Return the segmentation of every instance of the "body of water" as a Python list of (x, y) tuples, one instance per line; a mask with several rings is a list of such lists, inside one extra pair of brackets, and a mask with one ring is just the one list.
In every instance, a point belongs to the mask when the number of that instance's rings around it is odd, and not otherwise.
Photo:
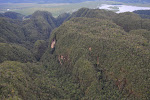
[(116, 13), (130, 12), (132, 12), (136, 10), (150, 10), (150, 7), (141, 7), (135, 6), (121, 5), (110, 5), (104, 4), (100, 6), (99, 9), (104, 9), (116, 11)]

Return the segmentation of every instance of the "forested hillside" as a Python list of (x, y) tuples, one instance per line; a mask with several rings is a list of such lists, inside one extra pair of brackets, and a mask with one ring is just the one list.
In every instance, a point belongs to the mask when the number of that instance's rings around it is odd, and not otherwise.
[(22, 20), (24, 16), (24, 15), (14, 12), (9, 11), (5, 13), (1, 13), (0, 16), (0, 17), (4, 17), (14, 19)]
[(140, 15), (140, 17), (147, 19), (150, 19), (150, 10), (138, 10), (133, 12)]
[[(113, 12), (97, 9), (82, 8), (72, 14), (66, 14), (66, 13), (54, 18), (50, 12), (42, 11), (37, 11), (32, 15), (28, 17), (16, 17), (6, 17), (3, 13), (0, 19), (0, 99), (3, 100), (149, 100), (150, 98), (150, 47), (150, 19), (143, 19), (137, 14), (128, 12), (117, 14)], [(14, 16), (19, 15), (16, 13), (11, 14)]]
[(69, 16), (67, 20), (72, 19), (70, 18), (81, 17), (95, 18), (106, 19), (111, 19), (115, 17), (116, 13), (112, 12), (113, 11), (108, 11), (104, 10), (94, 9), (83, 8), (79, 9), (76, 13), (75, 11), (71, 16)]

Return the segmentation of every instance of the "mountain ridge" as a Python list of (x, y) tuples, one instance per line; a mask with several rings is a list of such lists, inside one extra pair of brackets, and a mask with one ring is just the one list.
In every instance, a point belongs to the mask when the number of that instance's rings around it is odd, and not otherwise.
[(13, 18), (0, 17), (0, 89), (0, 99), (5, 100), (15, 100), (19, 99), (26, 100), (54, 100), (52, 99), (61, 100), (67, 99), (76, 100), (99, 100), (103, 99), (118, 100), (124, 99), (133, 100), (149, 100), (150, 96), (149, 86), (150, 80), (150, 29), (150, 19), (143, 19), (137, 14), (129, 12), (119, 14), (109, 11), (98, 9), (82, 8), (72, 14), (63, 14), (56, 18), (53, 17), (50, 12), (44, 11), (36, 11), (34, 14), (23, 20), (11, 19)]

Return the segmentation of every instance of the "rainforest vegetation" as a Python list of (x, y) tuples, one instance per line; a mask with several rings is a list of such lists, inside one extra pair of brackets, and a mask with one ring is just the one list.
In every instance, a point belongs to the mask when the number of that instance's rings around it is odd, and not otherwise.
[(150, 19), (150, 10), (138, 10), (133, 12), (140, 15), (140, 17), (148, 19)]
[(4, 13), (0, 15), (0, 100), (149, 100), (150, 98), (150, 26), (150, 19), (141, 17), (140, 15), (146, 15), (146, 13), (137, 12), (135, 13), (127, 12), (118, 14), (110, 11), (95, 9), (82, 8), (71, 14), (66, 13), (54, 18), (50, 12), (42, 11), (37, 11), (30, 16), (26, 17), (20, 14), (12, 12)]

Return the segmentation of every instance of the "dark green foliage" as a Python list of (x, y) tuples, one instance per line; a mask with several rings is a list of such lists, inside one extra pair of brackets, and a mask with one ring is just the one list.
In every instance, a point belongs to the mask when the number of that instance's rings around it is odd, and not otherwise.
[(142, 22), (142, 27), (141, 25), (142, 29), (145, 29), (150, 30), (150, 26), (149, 28), (150, 24), (150, 19), (143, 19)]
[(146, 19), (150, 19), (150, 15), (147, 15), (139, 14), (140, 17)]
[(131, 31), (132, 30), (141, 29), (145, 29), (150, 30), (149, 25), (150, 27), (150, 19), (143, 19), (138, 15), (134, 13), (128, 12), (124, 13), (121, 13), (117, 15), (115, 16), (117, 17), (114, 17), (113, 21), (118, 25), (122, 27), (123, 27), (123, 29), (127, 32)]
[[(12, 43), (20, 43), (20, 42), (25, 40), (25, 35), (23, 34), (20, 25), (21, 27), (21, 22), (17, 20), (15, 20), (4, 18), (0, 18), (0, 37), (4, 39), (5, 40), (4, 43), (6, 41)], [(2, 40), (1, 42), (3, 42)]]
[[(33, 48), (34, 44), (37, 40), (44, 40), (44, 41), (49, 39), (50, 35), (52, 30), (58, 26), (58, 24), (62, 24), (63, 22), (63, 18), (65, 21), (65, 16), (60, 17), (57, 19), (54, 18), (51, 13), (44, 11), (36, 11), (33, 15), (26, 19), (21, 21), (22, 20), (14, 20), (7, 18), (1, 17), (0, 20), (0, 42), (5, 43), (13, 43), (20, 44), (25, 47), (31, 50)], [(9, 12), (5, 14), (12, 15), (10, 14), (14, 12)], [(15, 16), (10, 16), (13, 17)]]
[[(148, 91), (149, 85), (149, 80), (146, 79), (149, 77), (149, 68), (150, 64), (149, 61), (150, 57), (149, 46), (150, 45), (146, 38), (144, 34), (140, 36), (140, 30), (139, 34), (131, 34), (124, 32), (121, 27), (117, 26), (113, 21), (91, 18), (75, 18), (62, 25), (56, 30), (53, 33), (51, 37), (50, 44), (54, 38), (56, 39), (55, 52), (51, 55), (50, 52), (51, 49), (50, 46), (47, 52), (43, 58), (49, 58), (50, 56), (54, 56), (56, 61), (52, 61), (59, 63), (61, 70), (62, 75), (68, 75), (72, 76), (75, 83), (79, 84), (79, 88), (81, 96), (78, 97), (85, 99), (137, 99), (141, 100), (141, 99), (145, 100), (149, 98), (149, 92), (144, 91)], [(144, 33), (147, 34), (149, 33)]]
[(128, 12), (124, 13), (121, 13), (117, 15), (114, 19), (114, 21), (117, 25), (122, 26), (124, 30), (128, 32), (128, 31), (138, 29), (140, 29), (142, 24), (141, 25), (142, 22), (141, 21), (142, 19), (136, 14)]
[(35, 61), (35, 59), (33, 55), (32, 55), (30, 51), (29, 51), (25, 48), (18, 45), (13, 44), (1, 43), (0, 44), (0, 63), (4, 61), (8, 61), (6, 60), (11, 61), (15, 61), (26, 62), (30, 61), (31, 62)]
[[(74, 13), (68, 18), (69, 14), (62, 14), (56, 20), (49, 12), (38, 11), (23, 21), (1, 18), (0, 27), (0, 64), (0, 99), (5, 100), (44, 100), (149, 100), (150, 96), (149, 88), (150, 88), (150, 49), (150, 19), (143, 19), (136, 14), (132, 13), (128, 13), (116, 14), (112, 12), (103, 10), (83, 8)], [(58, 26), (60, 27), (54, 30), (52, 30)]]
[(109, 11), (98, 9), (94, 9), (82, 8), (78, 10), (78, 11), (73, 13), (68, 19), (68, 20), (75, 17), (81, 17), (94, 18), (107, 19), (111, 19), (117, 14), (111, 11)]
[(34, 42), (39, 39), (48, 39), (52, 30), (56, 27), (56, 25), (54, 17), (52, 17), (51, 13), (44, 11), (36, 11), (30, 18), (29, 20), (25, 20), (23, 23), (23, 27), (22, 28), (26, 37), (28, 41)]
[(46, 70), (45, 72), (44, 67), (39, 64), (38, 65), (33, 63), (26, 63), (14, 62), (6, 61), (8, 62), (1, 63), (0, 66), (0, 99), (3, 100), (7, 99), (10, 100), (39, 100), (43, 99), (48, 100), (52, 98), (55, 93), (58, 94), (58, 93), (54, 92), (57, 90), (54, 83), (56, 83), (54, 78), (48, 78), (48, 72), (46, 76)]
[(6, 17), (8, 18), (15, 19), (22, 20), (24, 16), (24, 15), (14, 12), (7, 12), (3, 14), (5, 18)]
[(68, 13), (64, 13), (60, 15), (59, 15), (56, 20), (57, 24), (57, 26), (59, 26), (71, 15)]
[(139, 17), (146, 18), (150, 19), (150, 10), (138, 10), (133, 12), (137, 14), (141, 16)]
[[(150, 42), (150, 31), (144, 29), (140, 29), (138, 30), (134, 30), (130, 31), (130, 34), (140, 35), (140, 36), (145, 38), (146, 40), (147, 38), (147, 42)], [(145, 42), (146, 42), (146, 41), (145, 40)], [(148, 44), (147, 43), (147, 45), (148, 45)]]
[(37, 40), (34, 45), (34, 49), (33, 50), (35, 58), (39, 61), (42, 56), (45, 52), (47, 48), (47, 44), (48, 44), (46, 41), (42, 40)]
[[(0, 77), (0, 99), (4, 99), (15, 98), (13, 97), (18, 96), (16, 97), (20, 99), (22, 98), (26, 99), (26, 100), (32, 97), (33, 99), (34, 97), (34, 95), (31, 95), (31, 92), (34, 86), (30, 85), (34, 83), (32, 83), (32, 78), (28, 76), (31, 76), (26, 73), (30, 73), (28, 72), (24, 72), (27, 71), (28, 67), (25, 65), (18, 62), (5, 62), (1, 64), (0, 65), (0, 74), (1, 72)], [(28, 71), (30, 71), (29, 69)]]

